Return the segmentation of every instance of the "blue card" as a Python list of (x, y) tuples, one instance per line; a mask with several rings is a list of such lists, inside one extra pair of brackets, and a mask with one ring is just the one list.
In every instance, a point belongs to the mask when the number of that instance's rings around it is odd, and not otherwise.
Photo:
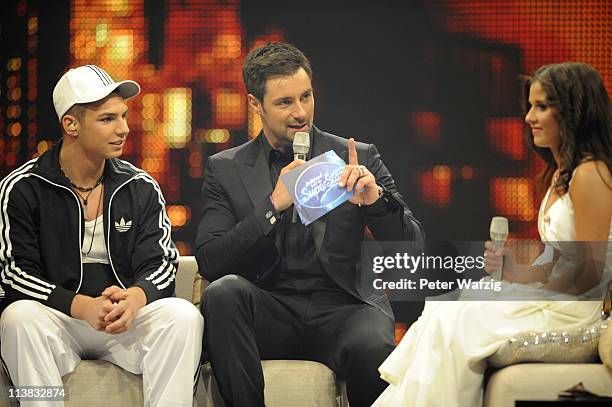
[(346, 201), (353, 196), (353, 192), (349, 192), (337, 185), (346, 163), (332, 150), (320, 155), (280, 177), (293, 199), (294, 205), (303, 224), (308, 225)]

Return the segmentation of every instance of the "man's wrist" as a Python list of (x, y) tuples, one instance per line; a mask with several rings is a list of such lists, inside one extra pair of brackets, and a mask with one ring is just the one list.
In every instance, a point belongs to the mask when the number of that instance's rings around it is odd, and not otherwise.
[(273, 208), (278, 212), (278, 210), (275, 204), (274, 197), (273, 199), (273, 194), (272, 192), (269, 196), (269, 198)]
[(132, 294), (136, 300), (136, 305), (140, 308), (144, 307), (147, 303), (147, 297), (145, 292), (143, 288), (139, 286), (132, 286), (127, 289), (127, 290), (131, 296)]
[(383, 216), (390, 213), (395, 213), (399, 207), (399, 203), (395, 199), (392, 194), (383, 187), (381, 185), (377, 184), (379, 195), (378, 199), (370, 205), (364, 205), (363, 208), (368, 216)]
[(380, 185), (376, 184), (378, 196), (374, 201), (369, 204), (363, 204), (359, 203), (358, 206), (360, 207), (364, 207), (366, 208), (371, 206), (375, 204), (379, 201), (382, 196), (384, 192), (384, 190)]
[(73, 298), (70, 308), (70, 317), (77, 319), (83, 319), (83, 310), (87, 305), (88, 301), (91, 297), (81, 294), (76, 294)]

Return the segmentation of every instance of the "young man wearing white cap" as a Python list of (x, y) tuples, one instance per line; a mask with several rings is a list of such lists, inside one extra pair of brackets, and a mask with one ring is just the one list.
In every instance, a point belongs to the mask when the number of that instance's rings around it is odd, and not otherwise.
[[(158, 184), (145, 172), (119, 159), (128, 133), (126, 100), (138, 94), (141, 87), (134, 81), (114, 82), (106, 72), (93, 64), (68, 70), (59, 80), (53, 92), (53, 99), (64, 137), (55, 147), (17, 169), (0, 182), (0, 249), (1, 281), (6, 294), (5, 307), (0, 319), (1, 351), (3, 360), (17, 392), (25, 386), (62, 386), (62, 376), (74, 370), (82, 358), (107, 360), (135, 374), (142, 374), (145, 406), (191, 406), (193, 389), (199, 366), (203, 320), (198, 310), (188, 301), (172, 297), (178, 254), (170, 236), (171, 226), (165, 211), (165, 202)], [(44, 401), (22, 401), (22, 405), (64, 405), (62, 400)]]

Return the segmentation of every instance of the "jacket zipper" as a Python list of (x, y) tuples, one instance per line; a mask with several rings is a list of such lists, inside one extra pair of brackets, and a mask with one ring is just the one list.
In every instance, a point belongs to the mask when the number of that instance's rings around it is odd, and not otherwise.
[[(46, 182), (57, 187), (68, 190), (73, 197), (75, 198), (77, 205), (79, 216), (79, 226), (78, 230), (79, 236), (79, 245), (78, 249), (80, 266), (80, 275), (79, 284), (75, 293), (79, 293), (82, 284), (83, 276), (83, 266), (81, 253), (82, 247), (82, 228), (83, 228), (81, 223), (83, 218), (81, 210), (81, 205), (79, 199), (76, 194), (72, 189), (62, 185), (53, 182), (37, 174), (33, 173), (32, 172), (32, 176), (34, 176), (45, 181)], [(109, 256), (110, 259), (110, 253)]]
[(135, 175), (130, 178), (116, 188), (109, 199), (108, 210), (107, 215), (108, 213), (108, 220), (106, 241), (107, 249), (109, 256), (109, 260), (111, 268), (116, 279), (119, 283), (123, 289), (127, 289), (119, 278), (115, 270), (112, 259), (110, 245), (110, 239), (111, 225), (112, 221), (110, 216), (111, 212), (110, 213), (112, 201), (115, 195), (121, 188), (135, 179), (139, 175)]
[[(32, 174), (32, 176), (39, 178), (52, 185), (68, 190), (75, 199), (76, 201), (79, 214), (79, 249), (78, 247), (80, 266), (80, 278), (76, 293), (78, 293), (81, 287), (83, 278), (83, 266), (81, 253), (82, 241), (82, 224), (81, 226), (82, 219), (82, 215), (80, 202), (74, 191), (70, 188), (53, 182), (37, 174)], [(112, 221), (110, 217), (110, 212), (112, 200), (116, 193), (124, 186), (133, 180), (137, 176), (133, 176), (118, 187), (115, 190), (110, 197), (108, 207), (108, 220), (106, 242), (110, 266), (117, 281), (122, 288), (126, 290), (126, 288), (118, 276), (115, 270), (112, 259), (110, 247), (110, 225)]]

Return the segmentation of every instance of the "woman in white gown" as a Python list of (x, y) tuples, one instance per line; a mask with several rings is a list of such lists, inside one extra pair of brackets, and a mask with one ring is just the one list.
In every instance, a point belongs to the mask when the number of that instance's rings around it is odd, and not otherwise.
[[(538, 227), (541, 239), (555, 247), (558, 254), (552, 262), (536, 266), (504, 266), (504, 287), (539, 287), (556, 292), (572, 292), (579, 295), (591, 287), (568, 287), (568, 282), (562, 275), (568, 264), (579, 262), (577, 251), (565, 250), (552, 242), (598, 242), (612, 241), (612, 131), (612, 111), (608, 95), (599, 74), (588, 65), (579, 63), (565, 63), (543, 66), (525, 81), (526, 121), (530, 128), (527, 141), (546, 162), (548, 166), (543, 175), (543, 184), (549, 187), (538, 214)], [(597, 322), (601, 314), (601, 301), (539, 301), (428, 301), (421, 316), (410, 328), (398, 346), (379, 368), (381, 378), (390, 384), (372, 406), (378, 407), (449, 406), (466, 407), (483, 405), (483, 378), (487, 358), (512, 336), (524, 331), (569, 330)], [(610, 245), (604, 242), (596, 256), (600, 262), (597, 267), (585, 267), (606, 282), (610, 279), (610, 261), (604, 267), (605, 259), (611, 257)], [(502, 264), (503, 249), (496, 252), (489, 241), (485, 244), (486, 270), (490, 272)], [(572, 278), (570, 282), (589, 280)]]

